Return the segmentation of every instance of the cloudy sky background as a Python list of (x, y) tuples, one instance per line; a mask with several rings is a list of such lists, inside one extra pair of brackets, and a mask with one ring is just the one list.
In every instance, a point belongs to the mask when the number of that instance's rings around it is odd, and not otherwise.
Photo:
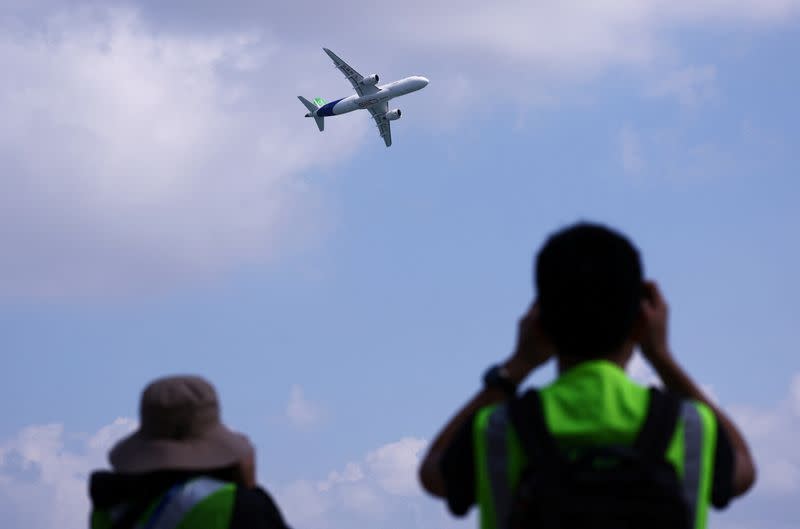
[[(672, 342), (681, 361), (737, 419), (752, 442), (760, 472), (756, 490), (710, 520), (712, 529), (780, 529), (799, 526), (800, 460), (794, 443), (800, 436), (800, 317), (798, 176), (800, 1), (786, 0), (532, 2), (408, 1), (401, 4), (228, 2), (192, 1), (119, 3), (6, 0), (0, 7), (0, 370), (0, 514), (8, 527), (81, 527), (87, 516), (86, 474), (103, 466), (110, 444), (135, 426), (139, 390), (153, 377), (180, 372), (202, 373), (218, 386), (227, 423), (249, 434), (258, 448), (260, 480), (272, 490), (294, 528), (474, 527), (474, 518), (455, 520), (417, 488), (414, 470), (427, 442), (450, 413), (475, 390), (485, 367), (509, 354), (517, 318), (531, 298), (531, 256), (550, 231), (581, 218), (605, 222), (630, 234), (643, 252), (647, 274), (660, 281), (672, 306)], [(351, 91), (320, 48), (329, 46), (359, 71), (389, 80), (419, 74), (432, 80), (427, 89), (395, 101), (404, 117), (393, 124), (394, 145), (386, 150), (365, 112), (330, 119), (320, 135), (295, 96), (340, 98)], [(641, 381), (652, 378), (642, 361), (631, 368)], [(532, 378), (542, 384), (554, 375), (550, 366)]]

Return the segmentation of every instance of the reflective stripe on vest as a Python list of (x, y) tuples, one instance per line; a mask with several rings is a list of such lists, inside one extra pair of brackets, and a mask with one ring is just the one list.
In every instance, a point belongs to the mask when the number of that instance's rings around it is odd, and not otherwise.
[(200, 503), (227, 485), (226, 482), (204, 477), (200, 477), (187, 482), (174, 492), (164, 505), (162, 509), (154, 514), (158, 518), (146, 520), (137, 525), (137, 529), (175, 529), (189, 512)]
[(486, 435), (487, 435), (487, 450), (490, 455), (487, 462), (494, 514), (494, 528), (504, 528), (509, 518), (512, 493), (509, 481), (509, 469), (507, 449), (508, 445), (507, 435), (509, 422), (507, 407), (499, 404), (492, 412), (488, 420)]
[(707, 517), (711, 494), (714, 471), (714, 455), (717, 439), (717, 422), (713, 412), (709, 407), (696, 401), (688, 401), (683, 404), (681, 416), (683, 420), (684, 432), (684, 491), (690, 507), (692, 517), (692, 526), (696, 529), (705, 529), (707, 522)]
[(693, 402), (684, 400), (681, 410), (681, 416), (684, 428), (684, 462), (683, 493), (688, 506), (692, 527), (696, 526), (696, 516), (699, 497), (699, 488), (702, 469), (702, 426), (699, 414)]

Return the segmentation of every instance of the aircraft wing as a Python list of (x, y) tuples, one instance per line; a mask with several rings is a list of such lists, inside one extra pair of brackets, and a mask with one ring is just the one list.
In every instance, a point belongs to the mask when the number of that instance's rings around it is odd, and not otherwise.
[(350, 82), (352, 86), (359, 96), (367, 95), (375, 93), (380, 90), (374, 85), (362, 85), (363, 76), (345, 62), (329, 49), (323, 48), (327, 55), (331, 58), (335, 65), (345, 76)]
[(384, 140), (386, 148), (392, 145), (390, 121), (385, 116), (388, 111), (388, 102), (384, 101), (384, 102), (373, 105), (368, 108), (374, 119), (377, 125), (380, 135)]

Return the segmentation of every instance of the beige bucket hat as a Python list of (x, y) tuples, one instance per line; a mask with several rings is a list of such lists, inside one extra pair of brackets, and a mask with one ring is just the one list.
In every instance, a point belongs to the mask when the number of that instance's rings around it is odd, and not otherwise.
[(253, 447), (245, 435), (231, 431), (221, 422), (219, 402), (214, 387), (205, 379), (195, 376), (175, 376), (158, 379), (150, 383), (142, 393), (140, 404), (140, 425), (138, 430), (115, 445), (108, 456), (114, 471), (125, 473), (145, 473), (158, 470), (202, 470), (222, 468), (253, 457)]

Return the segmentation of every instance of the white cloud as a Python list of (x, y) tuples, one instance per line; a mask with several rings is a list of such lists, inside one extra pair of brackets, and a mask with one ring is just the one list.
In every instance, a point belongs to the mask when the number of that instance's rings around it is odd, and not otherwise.
[(300, 385), (293, 385), (290, 391), (290, 395), (285, 412), (287, 417), (294, 426), (301, 428), (309, 428), (318, 423), (322, 416), (320, 407), (306, 398)]
[(716, 70), (715, 66), (703, 66), (701, 67), (688, 67), (671, 72), (664, 77), (654, 82), (647, 91), (647, 95), (653, 97), (674, 98), (683, 105), (692, 106), (712, 98), (715, 94)]
[(363, 122), (345, 121), (324, 139), (302, 115), (302, 107), (287, 80), (298, 83), (312, 74), (300, 70), (291, 51), (273, 52), (279, 44), (251, 31), (200, 37), (155, 32), (131, 8), (79, 9), (51, 17), (43, 27), (31, 32), (0, 27), (0, 65), (6, 81), (0, 84), (0, 228), (0, 295), (55, 297), (129, 293), (212, 274), (241, 262), (269, 260), (312, 237), (321, 218), (320, 201), (315, 190), (296, 177), (300, 171), (348, 156)]
[(405, 437), (398, 441), (383, 446), (368, 454), (365, 459), (367, 465), (381, 487), (388, 493), (403, 496), (418, 495), (420, 491), (417, 479), (417, 470), (423, 450), (428, 443), (424, 440), (411, 437)]
[(800, 379), (800, 373), (796, 373), (791, 380), (787, 398), (772, 407), (745, 405), (725, 406), (732, 418), (739, 427), (749, 445), (757, 466), (757, 480), (755, 486), (743, 499), (735, 501), (731, 508), (711, 518), (710, 528), (753, 528), (788, 529), (797, 526), (800, 514), (796, 499), (800, 491), (800, 455), (797, 450), (797, 441), (800, 437), (800, 415), (794, 407), (794, 399)]
[[(369, 452), (360, 460), (346, 463), (342, 469), (330, 472), (326, 478), (318, 481), (298, 480), (285, 487), (276, 489), (276, 493), (290, 523), (300, 526), (319, 527), (347, 527), (350, 521), (359, 525), (369, 523), (371, 527), (377, 527), (386, 522), (392, 527), (391, 521), (406, 518), (415, 522), (411, 525), (418, 526), (416, 516), (422, 510), (443, 507), (439, 505), (434, 506), (424, 499), (416, 477), (423, 449), (428, 444), (424, 440), (412, 437), (404, 437), (397, 441), (385, 444)], [(309, 511), (305, 506), (310, 502), (317, 507)]]
[[(381, 5), (359, 5), (348, 10), (348, 1), (326, 18), (327, 24), (344, 28), (354, 26), (361, 27), (375, 47), (374, 53), (388, 55), (379, 47), (423, 52), (426, 56), (446, 54), (457, 69), (469, 63), (471, 72), (487, 70), (506, 73), (506, 77), (485, 79), (497, 91), (519, 91), (520, 72), (531, 72), (523, 78), (528, 81), (555, 73), (572, 77), (589, 77), (611, 66), (622, 65), (640, 66), (675, 57), (677, 46), (668, 30), (702, 25), (745, 25), (751, 27), (784, 23), (797, 14), (800, 4), (797, 0), (759, 1), (702, 0), (695, 2), (670, 2), (666, 0), (599, 0), (589, 3), (578, 0), (568, 0), (556, 3), (543, 1), (487, 3), (479, 0), (444, 0), (434, 4), (421, 0), (411, 0), (395, 7), (389, 24), (367, 24), (380, 15)], [(302, 27), (305, 17), (300, 8), (284, 8), (282, 19), (291, 27)], [(408, 39), (408, 27), (414, 27), (414, 39)], [(360, 48), (357, 42), (349, 41), (354, 49)], [(349, 40), (337, 33), (337, 41)]]
[(800, 437), (800, 416), (794, 411), (791, 396), (776, 408), (767, 410), (750, 406), (731, 406), (732, 417), (741, 428), (751, 447), (758, 467), (758, 483), (754, 494), (769, 496), (793, 496), (800, 493), (800, 456), (796, 449), (796, 442)]
[(288, 524), (293, 527), (318, 527), (322, 528), (331, 527), (327, 514), (334, 506), (331, 498), (321, 492), (315, 484), (306, 480), (297, 480), (276, 490), (276, 499), (283, 514)]
[(63, 424), (51, 424), (26, 427), (13, 437), (0, 442), (0, 517), (11, 527), (24, 527), (32, 529), (51, 529), (57, 527), (85, 527), (90, 506), (87, 494), (87, 478), (91, 470), (105, 467), (106, 453), (114, 441), (136, 428), (136, 421), (128, 418), (119, 418), (91, 435), (73, 435), (66, 433)]
[(342, 487), (338, 497), (344, 509), (369, 518), (374, 518), (384, 516), (388, 511), (388, 505), (384, 498), (379, 491), (369, 484), (365, 483), (355, 483)]
[(364, 479), (365, 475), (360, 464), (354, 462), (350, 462), (345, 465), (344, 471), (331, 471), (326, 479), (317, 483), (317, 489), (321, 491), (329, 491), (334, 484), (345, 483), (357, 482)]
[[(615, 66), (643, 67), (644, 75), (658, 75), (666, 62), (673, 72), (653, 83), (652, 93), (696, 102), (706, 97), (716, 78), (713, 67), (682, 67), (669, 30), (701, 24), (733, 24), (751, 27), (781, 24), (798, 13), (798, 0), (703, 0), (696, 2), (613, 0), (489, 4), (476, 0), (430, 2), (411, 0), (396, 7), (388, 20), (378, 4), (356, 6), (348, 1), (324, 17), (310, 18), (303, 4), (257, 4), (244, 0), (225, 3), (200, 1), (181, 7), (143, 0), (134, 7), (91, 8), (49, 0), (34, 4), (17, 2), (4, 6), (0, 18), (0, 114), (0, 296), (46, 297), (130, 294), (212, 276), (243, 263), (266, 262), (313, 240), (326, 220), (324, 196), (297, 176), (312, 167), (348, 158), (369, 134), (371, 145), (380, 146), (367, 119), (343, 118), (330, 124), (325, 134), (317, 134), (295, 97), (298, 93), (348, 93), (318, 47), (321, 36), (359, 68), (390, 77), (422, 72), (432, 78), (427, 97), (408, 101), (409, 110), (423, 109), (416, 123), (453, 125), (509, 101), (522, 107), (558, 100), (558, 82), (588, 79)], [(627, 168), (640, 169), (643, 159), (635, 138), (622, 136)]]

